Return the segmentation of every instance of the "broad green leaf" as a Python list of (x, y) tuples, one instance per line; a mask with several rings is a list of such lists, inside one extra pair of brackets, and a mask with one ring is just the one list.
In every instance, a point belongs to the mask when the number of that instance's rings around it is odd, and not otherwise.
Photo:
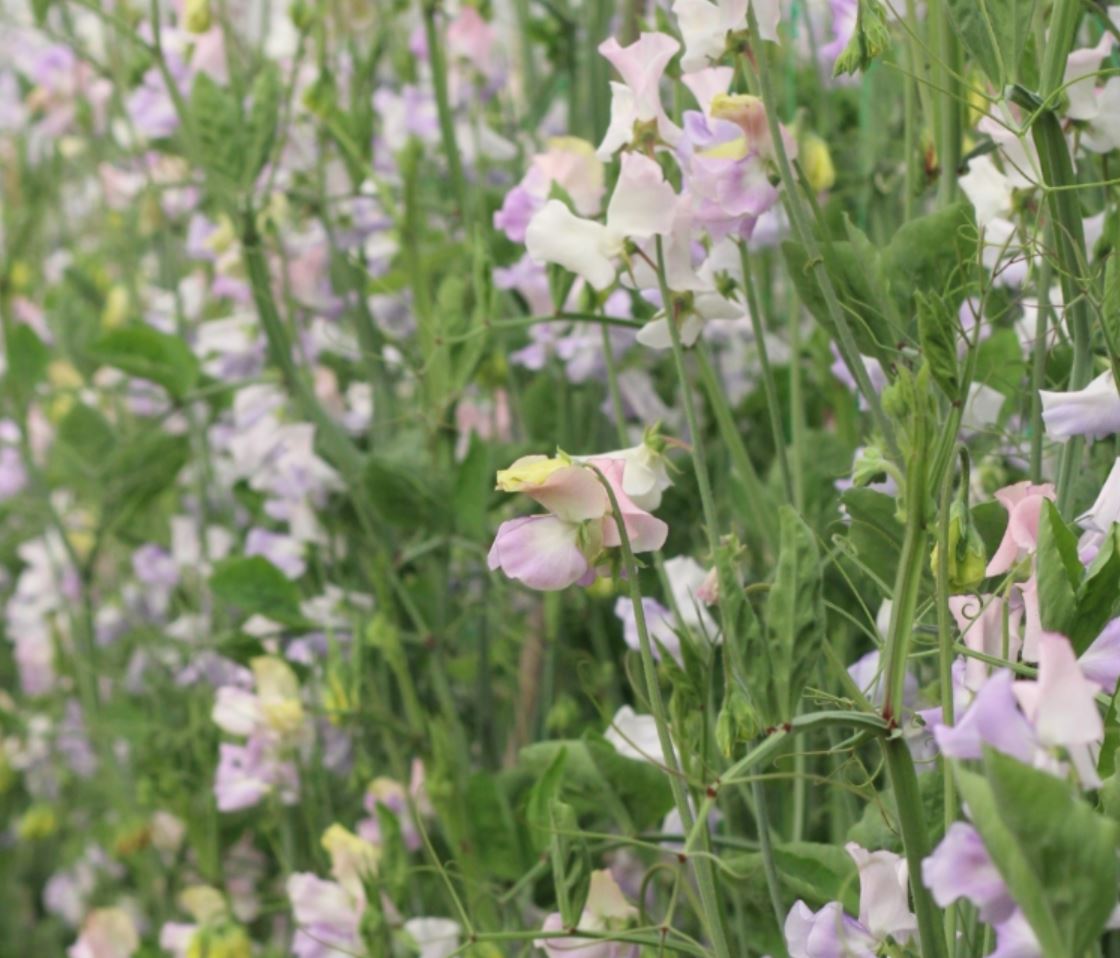
[(947, 0), (948, 9), (955, 28), (965, 47), (988, 77), (995, 89), (1000, 90), (1019, 79), (1017, 67), (1030, 34), (1036, 0)]
[(1082, 574), (1082, 568), (1077, 553), (1077, 536), (1066, 526), (1053, 503), (1048, 500), (1043, 503), (1039, 526), (1037, 556), (1039, 606), (1043, 627), (1048, 630), (1068, 634), (1075, 622), (1077, 610), (1077, 594)]
[[(870, 271), (849, 241), (833, 241), (822, 245), (824, 268), (832, 282), (841, 308), (861, 353), (888, 363), (887, 350), (894, 347), (901, 333), (893, 328), (882, 311), (883, 294), (874, 288), (871, 278), (876, 271)], [(816, 267), (810, 261), (803, 246), (796, 241), (788, 240), (781, 245), (789, 274), (803, 303), (823, 329), (834, 339), (837, 335), (837, 330), (816, 276)]]
[(1026, 765), (1002, 753), (985, 748), (984, 777), (957, 769), (963, 796), (989, 853), (1039, 940), (1045, 957), (1083, 954), (1101, 934), (1116, 902), (1116, 889), (1120, 874), (1116, 855), (1120, 826), (1094, 811), (1068, 781)]
[(964, 298), (973, 270), (978, 234), (970, 205), (963, 202), (909, 221), (896, 231), (883, 251), (883, 268), (900, 315), (905, 318), (914, 314), (917, 293), (938, 294), (950, 312), (955, 310)]
[(477, 541), (485, 539), (488, 533), (487, 510), (494, 484), (494, 472), (490, 444), (473, 433), (466, 455), (459, 465), (452, 496), (452, 510), (456, 526), (463, 535)]
[(79, 482), (95, 480), (104, 474), (116, 442), (113, 428), (101, 413), (89, 406), (79, 403), (70, 409), (59, 424), (54, 445), (51, 450), (51, 476), (62, 482)]
[(508, 797), (495, 776), (486, 772), (478, 772), (468, 782), (466, 797), (466, 812), (473, 839), (473, 851), (488, 875), (511, 881), (520, 877), (526, 866), (520, 838)]
[(10, 325), (6, 339), (6, 369), (5, 379), (12, 397), (18, 406), (24, 406), (31, 400), (34, 389), (45, 373), (50, 359), (50, 352), (30, 326), (22, 323)]
[(843, 493), (841, 500), (850, 518), (847, 534), (848, 539), (856, 554), (856, 558), (880, 581), (888, 584), (893, 582), (901, 549), (903, 529), (896, 516), (897, 502), (893, 497), (877, 491), (863, 488), (850, 488)]
[(199, 71), (194, 78), (188, 105), (190, 131), (198, 148), (197, 164), (228, 185), (238, 183), (247, 160), (244, 124), (239, 105), (235, 96), (206, 73)]
[(931, 376), (952, 403), (961, 400), (961, 386), (957, 355), (957, 319), (937, 293), (924, 294), (920, 291), (915, 294), (919, 341), (923, 355), (929, 365)]
[(187, 345), (180, 337), (164, 333), (146, 325), (138, 325), (111, 330), (100, 337), (90, 349), (91, 357), (100, 364), (112, 366), (131, 376), (151, 381), (163, 386), (173, 398), (181, 398), (193, 388), (199, 376), (199, 363)]
[(1013, 330), (997, 329), (977, 347), (974, 377), (974, 382), (987, 385), (1008, 397), (1017, 398), (1022, 395), (1023, 379), (1027, 366), (1019, 339)]
[(414, 460), (374, 454), (367, 459), (365, 473), (365, 490), (376, 510), (387, 523), (412, 531), (445, 529), (450, 520), (447, 498), (438, 491), (432, 479), (432, 471), (428, 464)]
[(216, 598), (238, 608), (245, 617), (256, 613), (281, 622), (299, 615), (299, 589), (276, 566), (261, 556), (226, 558), (215, 564), (209, 582)]
[(561, 748), (567, 753), (562, 792), (562, 797), (582, 814), (608, 815), (617, 821), (628, 822), (636, 829), (647, 829), (656, 826), (672, 808), (672, 795), (666, 775), (661, 769), (648, 762), (635, 760), (622, 756), (608, 743), (600, 739), (590, 738), (582, 740), (559, 740), (536, 743), (523, 748), (519, 755), (519, 766), (536, 778), (545, 775)]
[[(804, 842), (790, 842), (773, 845), (773, 856), (783, 888), (791, 900), (802, 899), (815, 909), (833, 901), (840, 900), (849, 914), (859, 914), (859, 886), (858, 871), (852, 858), (842, 846)], [(737, 873), (762, 869), (762, 856), (758, 852), (741, 855), (730, 856), (727, 860), (729, 866)]]
[(769, 717), (769, 725), (791, 720), (803, 690), (816, 665), (824, 633), (825, 619), (819, 551), (814, 535), (792, 507), (784, 505), (780, 508), (780, 549), (775, 577), (766, 601), (765, 620), (772, 650), (770, 699), (777, 713)]
[(1077, 614), (1068, 635), (1078, 656), (1086, 650), (1108, 621), (1114, 617), (1120, 604), (1120, 525), (1113, 525), (1086, 573), (1077, 594)]

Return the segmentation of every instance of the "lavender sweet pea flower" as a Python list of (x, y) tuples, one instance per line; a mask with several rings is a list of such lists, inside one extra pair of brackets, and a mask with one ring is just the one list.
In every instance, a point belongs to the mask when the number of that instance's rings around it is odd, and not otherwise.
[(839, 902), (830, 902), (815, 913), (803, 901), (797, 900), (786, 917), (784, 934), (790, 958), (872, 958), (876, 953), (876, 941), (863, 925), (846, 914)]
[(969, 708), (954, 726), (940, 725), (934, 729), (934, 736), (943, 755), (954, 758), (979, 759), (982, 755), (982, 746), (987, 744), (1029, 765), (1034, 754), (1036, 743), (1035, 733), (1017, 706), (1011, 671), (1001, 670), (990, 677), (980, 690)]
[(1091, 681), (1101, 686), (1102, 690), (1110, 695), (1114, 693), (1120, 677), (1120, 617), (1110, 621), (1078, 660), (1083, 675)]
[(1007, 920), (1016, 909), (1015, 903), (975, 828), (965, 822), (954, 822), (949, 828), (940, 844), (922, 864), (923, 883), (929, 888), (937, 904), (944, 908), (963, 896), (978, 908), (980, 920), (997, 925)]

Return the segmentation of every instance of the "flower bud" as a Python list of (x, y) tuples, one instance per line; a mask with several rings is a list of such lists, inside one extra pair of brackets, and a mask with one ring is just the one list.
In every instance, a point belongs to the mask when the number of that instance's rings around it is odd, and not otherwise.
[[(985, 577), (987, 558), (984, 542), (971, 520), (966, 504), (958, 498), (951, 506), (948, 536), (948, 583), (950, 592), (955, 594), (974, 591)], [(931, 554), (931, 569), (936, 577), (939, 561), (939, 544), (935, 544)]]
[(183, 26), (189, 33), (204, 33), (209, 29), (212, 23), (210, 4), (209, 0), (185, 0), (184, 9)]

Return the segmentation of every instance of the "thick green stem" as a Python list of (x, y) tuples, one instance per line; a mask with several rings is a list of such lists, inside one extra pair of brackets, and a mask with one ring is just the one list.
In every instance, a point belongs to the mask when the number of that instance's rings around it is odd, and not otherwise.
[(882, 747), (890, 781), (893, 789), (909, 874), (909, 888), (917, 920), (922, 958), (948, 958), (943, 923), (939, 920), (938, 911), (922, 876), (922, 863), (930, 851), (928, 834), (923, 815), (923, 805), (912, 758), (907, 743), (900, 734), (882, 741)]
[[(1047, 355), (1047, 341), (1049, 325), (1051, 266), (1049, 258), (1043, 257), (1038, 276), (1036, 297), (1037, 309), (1032, 352), (1031, 381), (1030, 448), (1030, 482), (1042, 483), (1043, 435), (1042, 404), (1040, 392), (1044, 384)], [(1044, 248), (1051, 248), (1054, 230), (1048, 228), (1045, 233)]]
[[(1048, 188), (1047, 199), (1065, 312), (1073, 345), (1073, 361), (1069, 383), (1070, 390), (1080, 390), (1089, 382), (1092, 366), (1089, 285), (1085, 237), (1077, 191), (1068, 188), (1076, 183), (1076, 175), (1058, 116), (1047, 108), (1037, 114), (1032, 127), (1033, 138), (1038, 150), (1043, 180)], [(1082, 437), (1073, 437), (1064, 445), (1059, 464), (1057, 490), (1057, 504), (1060, 511), (1068, 513), (1080, 465), (1083, 443)]]
[(888, 721), (899, 722), (903, 699), (905, 678), (920, 584), (926, 557), (927, 536), (925, 531), (927, 488), (927, 417), (924, 410), (917, 410), (914, 416), (915, 426), (905, 483), (906, 527), (892, 599), (892, 605), (885, 660), (886, 693), (883, 712)]
[(936, 102), (939, 177), (938, 199), (942, 206), (955, 201), (959, 192), (957, 173), (961, 160), (966, 92), (959, 78), (963, 68), (960, 40), (950, 17), (946, 0), (938, 0), (930, 9), (931, 25), (936, 31), (936, 46), (937, 62), (935, 70)]
[[(936, 611), (939, 653), (939, 677), (942, 723), (950, 726), (954, 724), (952, 665), (954, 655), (949, 593), (950, 510), (954, 477), (952, 469), (947, 469), (941, 485), (938, 522), (938, 550), (936, 568)], [(956, 817), (956, 801), (954, 779), (949, 770), (945, 768), (943, 778), (944, 825), (946, 832)], [(947, 942), (956, 941), (956, 905), (950, 904), (945, 913), (945, 933)], [(967, 483), (967, 477), (962, 477), (962, 483)]]

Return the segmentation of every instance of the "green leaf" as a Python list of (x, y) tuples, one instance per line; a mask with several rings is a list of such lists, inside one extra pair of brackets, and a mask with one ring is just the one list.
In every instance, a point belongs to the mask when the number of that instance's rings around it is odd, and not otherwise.
[(267, 62), (256, 75), (250, 90), (250, 104), (246, 125), (246, 150), (244, 164), (244, 182), (250, 187), (267, 162), (275, 140), (282, 88), (279, 70), (273, 62)]
[(91, 347), (91, 357), (100, 364), (112, 366), (131, 376), (152, 381), (164, 387), (171, 396), (180, 399), (194, 387), (199, 375), (198, 361), (182, 339), (144, 325), (117, 328), (101, 336)]
[(1077, 611), (1077, 594), (1082, 574), (1082, 567), (1077, 555), (1077, 536), (1064, 522), (1053, 503), (1047, 499), (1043, 504), (1040, 518), (1037, 549), (1038, 595), (1042, 624), (1045, 629), (1067, 634), (1074, 625)]
[(473, 838), (473, 849), (487, 875), (512, 881), (522, 876), (526, 864), (518, 830), (510, 806), (509, 800), (497, 777), (489, 773), (479, 771), (469, 779), (466, 796), (466, 819), (469, 824)]
[(50, 358), (50, 352), (29, 325), (19, 323), (9, 326), (5, 344), (6, 350), (7, 368), (5, 378), (10, 393), (17, 406), (24, 407), (30, 402), (35, 387), (45, 374)]
[(536, 779), (546, 774), (559, 750), (567, 752), (561, 796), (582, 814), (609, 815), (615, 820), (639, 830), (653, 827), (661, 821), (673, 805), (672, 795), (665, 773), (654, 765), (622, 756), (608, 743), (596, 737), (580, 740), (557, 740), (532, 744), (522, 749), (519, 755), (519, 766)]
[(903, 530), (896, 516), (897, 502), (893, 497), (877, 491), (863, 488), (850, 488), (843, 493), (841, 500), (850, 518), (847, 536), (859, 562), (864, 565), (880, 582), (889, 583), (893, 582), (901, 549)]
[(553, 758), (543, 774), (538, 778), (529, 793), (526, 804), (525, 816), (528, 829), (530, 846), (537, 855), (547, 849), (549, 842), (549, 831), (551, 823), (550, 810), (552, 801), (558, 797), (562, 789), (564, 772), (568, 751), (562, 747), (555, 751)]
[(916, 293), (938, 294), (951, 314), (964, 299), (973, 270), (978, 234), (971, 207), (962, 201), (939, 211), (909, 221), (896, 231), (883, 251), (883, 268), (900, 315), (906, 317), (914, 314), (916, 306)]
[(299, 614), (299, 589), (276, 566), (261, 556), (227, 558), (216, 563), (210, 578), (210, 585), (216, 598), (238, 608), (245, 617), (258, 613), (279, 622), (296, 618)]
[(89, 406), (79, 403), (70, 409), (59, 424), (54, 445), (51, 450), (51, 476), (63, 482), (78, 482), (96, 480), (104, 474), (116, 441), (113, 428), (101, 413)]
[(774, 581), (767, 597), (765, 619), (771, 646), (771, 687), (769, 699), (777, 709), (777, 715), (771, 716), (769, 725), (792, 720), (802, 692), (818, 660), (826, 619), (823, 597), (819, 551), (814, 535), (792, 507), (784, 504), (780, 509), (780, 548)]
[(966, 49), (984, 71), (997, 91), (1019, 79), (1017, 67), (1029, 37), (1034, 13), (1035, 0), (948, 0), (948, 9), (955, 28)]
[(374, 507), (387, 523), (410, 530), (444, 530), (450, 522), (447, 498), (439, 493), (432, 480), (430, 467), (415, 460), (374, 454), (367, 459), (365, 471), (365, 489)]
[(1116, 851), (1120, 826), (1095, 812), (1065, 780), (1026, 765), (987, 747), (984, 756), (985, 778), (957, 767), (957, 780), (972, 817), (988, 851), (1036, 935), (1046, 958), (1083, 954), (1100, 935), (1115, 905), (1118, 870)]
[[(885, 291), (875, 287), (875, 277), (880, 275), (878, 268), (870, 268), (865, 257), (860, 255), (850, 241), (829, 241), (822, 244), (821, 254), (825, 270), (829, 277), (860, 352), (889, 364), (887, 350), (893, 348), (900, 337), (900, 331), (894, 328), (881, 309), (886, 300)], [(834, 339), (837, 335), (837, 330), (815, 274), (815, 265), (810, 262), (803, 245), (788, 239), (781, 245), (789, 274), (803, 303), (823, 329)]]
[(1068, 635), (1078, 656), (1084, 652), (1098, 635), (1108, 621), (1114, 617), (1120, 604), (1120, 525), (1114, 524), (1086, 573), (1077, 593), (1077, 614)]
[(1013, 330), (997, 329), (977, 347), (974, 378), (974, 382), (985, 384), (1009, 397), (1016, 398), (1021, 396), (1023, 379), (1027, 366), (1019, 339)]
[(197, 164), (207, 172), (230, 185), (240, 182), (242, 171), (246, 164), (245, 131), (238, 101), (230, 91), (220, 85), (205, 72), (198, 72), (194, 78), (188, 106), (190, 131), (198, 148)]
[(494, 484), (494, 470), (491, 455), (491, 445), (473, 433), (466, 455), (459, 465), (452, 497), (452, 509), (456, 526), (464, 536), (482, 542), (488, 534), (487, 510)]
[[(859, 886), (858, 871), (854, 861), (842, 846), (804, 842), (791, 842), (773, 845), (773, 856), (782, 886), (788, 898), (805, 900), (811, 907), (818, 908), (832, 901), (840, 901), (848, 913), (857, 914), (859, 910)], [(754, 853), (728, 857), (727, 863), (736, 872), (763, 870), (761, 853)]]
[(919, 341), (923, 355), (929, 365), (931, 376), (952, 403), (961, 400), (961, 384), (958, 370), (957, 349), (957, 321), (940, 296), (934, 293), (926, 294), (919, 291), (915, 296)]

